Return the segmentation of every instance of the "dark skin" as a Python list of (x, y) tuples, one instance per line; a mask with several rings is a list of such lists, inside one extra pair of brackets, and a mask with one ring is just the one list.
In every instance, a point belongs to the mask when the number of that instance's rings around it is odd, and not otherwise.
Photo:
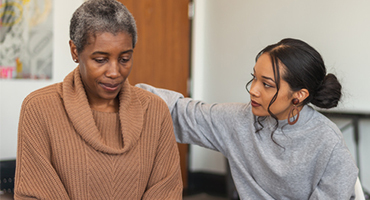
[(75, 44), (70, 39), (70, 48), (73, 60), (79, 63), (79, 67), (83, 84), (85, 88), (90, 107), (94, 110), (105, 112), (118, 112), (119, 108), (119, 102), (118, 95), (123, 85), (130, 73), (133, 65), (133, 54), (132, 37), (125, 32), (114, 34), (107, 32), (102, 33), (98, 33), (95, 37), (91, 36), (90, 37), (82, 52), (78, 53)]

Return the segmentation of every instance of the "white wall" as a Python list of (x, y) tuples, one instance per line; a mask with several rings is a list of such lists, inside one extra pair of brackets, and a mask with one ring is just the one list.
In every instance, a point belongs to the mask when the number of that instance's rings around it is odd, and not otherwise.
[[(193, 27), (192, 96), (193, 98), (210, 102), (249, 102), (249, 96), (245, 89), (245, 85), (251, 78), (250, 74), (254, 66), (256, 54), (267, 45), (275, 43), (284, 38), (289, 37), (301, 39), (309, 43), (321, 53), (327, 66), (328, 71), (336, 74), (343, 86), (344, 97), (338, 109), (344, 112), (365, 112), (370, 113), (370, 84), (367, 84), (370, 71), (370, 11), (370, 1), (362, 0), (355, 1), (339, 0), (334, 2), (318, 0), (307, 1), (285, 0), (194, 0), (195, 6), (195, 15)], [(224, 158), (220, 154), (197, 147), (192, 146), (190, 160), (191, 171), (207, 171), (219, 173), (225, 173)], [(370, 121), (364, 120), (360, 122), (361, 140), (361, 155), (362, 183), (370, 191), (370, 159), (364, 155), (370, 151)], [(354, 153), (353, 130), (349, 129), (344, 133), (351, 152)]]
[(58, 82), (62, 81), (65, 76), (76, 67), (76, 64), (73, 62), (69, 52), (69, 21), (73, 13), (78, 6), (82, 4), (83, 0), (54, 0), (53, 3), (54, 22), (53, 26), (54, 32), (53, 63), (53, 76), (52, 80), (10, 80), (0, 79), (0, 160), (15, 159), (16, 155), (17, 137), (17, 129), (21, 105), (24, 98), (31, 92), (39, 88)]
[(359, 146), (360, 156), (360, 161), (361, 179), (362, 186), (366, 189), (367, 192), (370, 192), (370, 158), (369, 154), (370, 150), (370, 119), (366, 119), (368, 120), (361, 120), (359, 125), (360, 136), (360, 142)]

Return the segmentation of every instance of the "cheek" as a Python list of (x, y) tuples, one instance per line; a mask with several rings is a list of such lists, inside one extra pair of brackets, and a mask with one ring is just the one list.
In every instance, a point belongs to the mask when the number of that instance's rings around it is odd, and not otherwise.
[(80, 69), (81, 77), (82, 78), (84, 83), (89, 85), (91, 87), (96, 84), (97, 81), (101, 79), (101, 76), (105, 73), (102, 70), (96, 69), (90, 67), (86, 67), (86, 66), (82, 68), (84, 69)]
[(280, 93), (279, 91), (279, 94), (274, 103), (272, 104), (271, 109), (284, 110), (290, 106), (290, 102), (289, 95), (286, 93)]
[(130, 73), (132, 69), (132, 62), (131, 64), (126, 66), (122, 68), (120, 72), (122, 76), (127, 77)]
[(88, 73), (88, 71), (84, 65), (80, 63), (79, 68), (81, 77), (85, 83), (87, 81)]
[[(264, 103), (266, 107), (266, 109), (275, 95), (276, 91), (271, 91), (265, 92), (267, 91), (263, 92), (262, 91), (261, 96), (263, 95), (265, 97), (264, 99)], [(272, 105), (272, 106), (278, 101), (278, 97)]]

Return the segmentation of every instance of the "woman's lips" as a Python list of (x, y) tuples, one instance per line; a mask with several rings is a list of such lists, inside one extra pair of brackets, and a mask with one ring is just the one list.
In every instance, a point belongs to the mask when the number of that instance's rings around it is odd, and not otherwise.
[(258, 107), (262, 105), (252, 100), (251, 103), (251, 105), (254, 107)]
[(120, 84), (120, 83), (115, 84), (105, 83), (101, 83), (99, 84), (103, 87), (102, 88), (108, 91), (116, 91), (118, 88)]

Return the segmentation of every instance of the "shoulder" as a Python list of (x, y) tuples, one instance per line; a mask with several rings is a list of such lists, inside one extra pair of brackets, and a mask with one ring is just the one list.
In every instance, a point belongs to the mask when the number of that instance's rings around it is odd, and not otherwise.
[(134, 86), (130, 86), (131, 88), (132, 93), (135, 94), (142, 105), (142, 106), (149, 107), (157, 107), (163, 109), (168, 109), (166, 103), (158, 96), (148, 91)]
[(312, 130), (320, 134), (315, 136), (320, 140), (321, 145), (317, 144), (314, 149), (321, 149), (321, 156), (328, 156), (328, 161), (326, 162), (335, 163), (330, 167), (332, 168), (336, 167), (340, 167), (343, 173), (345, 172), (342, 170), (348, 170), (344, 173), (349, 173), (348, 176), (351, 174), (357, 176), (357, 168), (352, 155), (349, 150), (346, 144), (342, 133), (339, 127), (332, 121), (328, 118), (322, 114), (316, 111), (314, 116), (314, 120), (317, 126), (316, 130)]
[(346, 145), (341, 131), (335, 123), (325, 116), (312, 108), (308, 107), (309, 108), (308, 112), (303, 113), (310, 115), (304, 120), (307, 120), (306, 123), (301, 126), (295, 128), (295, 130), (290, 136), (293, 138), (295, 138), (294, 143), (295, 148), (302, 150), (302, 155), (314, 157), (317, 162), (321, 163), (320, 165), (324, 167), (330, 162), (334, 159), (340, 159), (342, 162), (341, 166), (346, 165), (353, 165), (353, 160), (351, 154)]
[(31, 103), (32, 104), (39, 104), (43, 103), (46, 99), (46, 101), (53, 101), (61, 98), (60, 88), (62, 87), (62, 83), (57, 83), (50, 85), (36, 90), (27, 95), (23, 102), (22, 106), (26, 106)]
[(346, 147), (342, 133), (338, 126), (335, 123), (325, 116), (312, 108), (309, 108), (313, 110), (312, 116), (310, 118), (307, 123), (305, 128), (310, 138), (317, 141), (317, 143), (320, 143), (328, 148), (333, 150), (336, 146), (338, 147), (342, 146), (343, 148), (347, 148)]
[(56, 107), (54, 106), (56, 105), (62, 107), (63, 105), (62, 101), (57, 88), (61, 86), (60, 84), (53, 84), (37, 90), (36, 90), (32, 92), (24, 99), (21, 107), (20, 116), (20, 124), (25, 120), (32, 120), (33, 122), (31, 123), (36, 123), (35, 120), (48, 119), (44, 117), (48, 114), (45, 113), (52, 113)]
[(313, 120), (313, 125), (317, 127), (318, 130), (323, 130), (323, 135), (334, 140), (342, 140), (343, 138), (341, 131), (339, 128), (335, 123), (325, 116), (317, 111), (314, 111)]

